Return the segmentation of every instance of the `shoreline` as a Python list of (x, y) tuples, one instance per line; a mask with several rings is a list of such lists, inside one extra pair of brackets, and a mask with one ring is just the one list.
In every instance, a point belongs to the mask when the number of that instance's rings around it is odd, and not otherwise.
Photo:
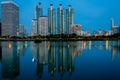
[(84, 39), (70, 38), (66, 39), (65, 37), (65, 39), (59, 38), (60, 39), (56, 38), (58, 39), (54, 38), (56, 39), (52, 38), (48, 39), (42, 38), (44, 39), (0, 39), (0, 41), (38, 41), (36, 42), (43, 41), (104, 41), (108, 40), (111, 41), (115, 41), (120, 40), (119, 38), (114, 38), (108, 39), (110, 38), (97, 39)]

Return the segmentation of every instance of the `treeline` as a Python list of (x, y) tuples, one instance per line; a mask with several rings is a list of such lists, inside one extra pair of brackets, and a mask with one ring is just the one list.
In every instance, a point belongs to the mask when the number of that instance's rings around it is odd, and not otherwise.
[(0, 38), (1, 40), (5, 39), (3, 40), (7, 39), (10, 40), (8, 39), (12, 40), (16, 40), (18, 39), (21, 40), (19, 39), (28, 40), (42, 40), (40, 39), (45, 40), (107, 40), (105, 39), (112, 40), (120, 40), (120, 33), (109, 36), (103, 36), (105, 35), (101, 36), (93, 36), (95, 35), (87, 36), (79, 36), (74, 33), (72, 34), (64, 34), (50, 35), (45, 36), (41, 35), (31, 36), (25, 36), (21, 37), (15, 36), (1, 36)]

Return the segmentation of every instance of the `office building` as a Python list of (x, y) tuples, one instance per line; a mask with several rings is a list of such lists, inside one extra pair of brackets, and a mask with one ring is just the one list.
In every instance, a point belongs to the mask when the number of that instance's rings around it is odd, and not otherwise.
[(114, 23), (114, 18), (112, 18), (111, 21), (112, 33), (113, 34), (115, 34), (120, 33), (120, 27), (119, 26), (115, 26)]
[(33, 19), (32, 22), (31, 28), (30, 35), (33, 36), (37, 35), (37, 19)]
[(26, 30), (24, 26), (25, 25), (20, 24), (17, 30), (17, 36), (22, 37), (24, 37), (26, 34)]
[(17, 28), (19, 25), (19, 9), (18, 5), (11, 1), (3, 1), (2, 4), (2, 29), (1, 27), (2, 31), (2, 36), (9, 36), (7, 35), (12, 36), (17, 36)]
[(50, 4), (50, 7), (48, 9), (48, 29), (49, 33), (53, 35), (56, 34), (56, 20), (55, 15), (56, 17), (55, 13), (55, 9), (53, 8), (53, 4)]
[(64, 7), (63, 9), (62, 4), (60, 4), (60, 7), (58, 9), (58, 34), (64, 34), (65, 32), (65, 30), (64, 21), (65, 23), (64, 18)]
[(120, 33), (120, 27), (115, 27), (111, 30), (113, 31), (112, 34), (115, 34)]
[(70, 4), (68, 7), (68, 9), (66, 9), (66, 24), (67, 34), (70, 34), (70, 29), (72, 26), (73, 23), (74, 25), (74, 12), (72, 7), (71, 6)]
[(38, 22), (39, 16), (42, 16), (43, 14), (41, 3), (40, 2), (36, 5), (35, 14), (35, 19), (37, 19), (37, 34), (41, 33), (39, 31), (39, 26)]
[(78, 35), (82, 35), (82, 25), (78, 24), (73, 24), (71, 28), (70, 27), (70, 32), (68, 33), (73, 34), (74, 33)]
[(40, 16), (38, 21), (39, 27), (39, 33), (40, 35), (44, 35), (45, 36), (49, 34), (48, 31), (48, 17), (46, 16)]

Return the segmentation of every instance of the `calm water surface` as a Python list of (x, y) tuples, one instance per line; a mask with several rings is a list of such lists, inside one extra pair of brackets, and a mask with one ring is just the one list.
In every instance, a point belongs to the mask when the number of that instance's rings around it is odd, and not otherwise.
[(0, 42), (0, 80), (6, 79), (9, 80), (120, 80), (120, 41), (79, 41), (75, 42), (43, 42), (39, 43), (31, 42)]

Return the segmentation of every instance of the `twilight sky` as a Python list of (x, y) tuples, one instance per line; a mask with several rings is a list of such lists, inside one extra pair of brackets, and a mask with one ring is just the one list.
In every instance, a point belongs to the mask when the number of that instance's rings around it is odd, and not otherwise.
[[(95, 30), (102, 29), (109, 30), (111, 28), (110, 19), (113, 18), (115, 19), (115, 25), (120, 26), (120, 0), (12, 0), (15, 2), (19, 5), (20, 11), (20, 23), (25, 25), (26, 28), (28, 33), (30, 32), (31, 24), (31, 20), (34, 18), (35, 6), (38, 2), (41, 2), (42, 4), (43, 10), (43, 14), (47, 16), (47, 9), (52, 2), (53, 6), (57, 9), (58, 8), (60, 3), (62, 3), (64, 8), (67, 8), (69, 3), (70, 4), (71, 4), (74, 9), (74, 23), (76, 24), (80, 24), (82, 25), (82, 29), (85, 30), (90, 30), (88, 31), (93, 32)], [(1, 10), (0, 8), (0, 12), (1, 14)], [(0, 17), (1, 19), (1, 15), (0, 13)], [(1, 0), (3, 1), (5, 0)]]

